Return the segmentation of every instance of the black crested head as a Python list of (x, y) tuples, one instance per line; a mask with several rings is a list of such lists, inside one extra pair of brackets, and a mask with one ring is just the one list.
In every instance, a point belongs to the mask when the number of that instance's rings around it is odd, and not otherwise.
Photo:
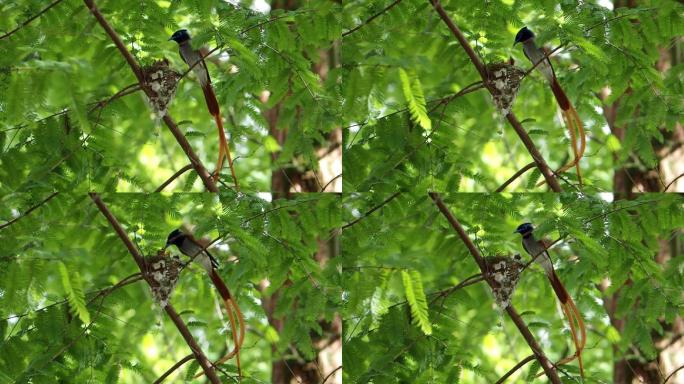
[(180, 247), (182, 243), (186, 236), (180, 229), (175, 229), (168, 235), (167, 240), (165, 247), (165, 248), (170, 246), (171, 245), (175, 245)]
[(535, 37), (534, 33), (527, 28), (528, 27), (523, 27), (523, 28), (519, 30), (515, 38), (515, 40), (514, 45), (518, 43), (522, 43), (530, 39)]
[(530, 223), (523, 223), (518, 226), (514, 233), (519, 233), (522, 235), (524, 235), (532, 232), (534, 228), (532, 224)]
[(181, 43), (190, 40), (190, 36), (187, 30), (185, 29), (181, 29), (177, 31), (173, 33), (173, 34), (169, 39), (169, 40), (173, 40), (180, 44)]

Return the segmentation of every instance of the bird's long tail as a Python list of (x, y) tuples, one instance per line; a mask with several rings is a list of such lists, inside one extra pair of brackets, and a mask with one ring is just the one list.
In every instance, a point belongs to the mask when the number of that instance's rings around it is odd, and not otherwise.
[(202, 87), (209, 112), (213, 116), (217, 126), (219, 139), (219, 151), (216, 169), (214, 176), (214, 183), (218, 180), (219, 175), (223, 165), (224, 157), (227, 157), (235, 187), (239, 192), (239, 184), (234, 170), (233, 163), (222, 122), (219, 105), (212, 87), (211, 84), (207, 84)]
[[(561, 304), (561, 307), (569, 323), (571, 333), (575, 347), (575, 354), (564, 358), (557, 362), (556, 365), (564, 364), (577, 358), (581, 376), (584, 377), (583, 361), (581, 355), (586, 343), (586, 331), (582, 316), (571, 297), (554, 271), (546, 275), (550, 281), (555, 293)], [(579, 330), (579, 336), (577, 333)]]
[[(570, 135), (571, 142), (574, 158), (555, 172), (561, 173), (575, 166), (579, 184), (582, 185), (582, 179), (579, 162), (583, 155), (586, 147), (586, 136), (582, 122), (578, 115), (576, 110), (567, 97), (565, 93), (555, 77), (550, 82), (551, 89), (561, 110), (562, 116)], [(546, 181), (541, 181), (537, 186), (543, 185)]]
[[(209, 274), (212, 281), (215, 287), (219, 292), (224, 306), (227, 312), (229, 321), (231, 327), (234, 349), (212, 364), (217, 365), (229, 360), (234, 357), (236, 358), (236, 364), (240, 381), (242, 376), (241, 371), (240, 354), (240, 350), (244, 341), (245, 333), (245, 328), (244, 317), (239, 307), (235, 301), (226, 285), (216, 271), (212, 270)], [(199, 372), (194, 378), (204, 375), (204, 372)]]

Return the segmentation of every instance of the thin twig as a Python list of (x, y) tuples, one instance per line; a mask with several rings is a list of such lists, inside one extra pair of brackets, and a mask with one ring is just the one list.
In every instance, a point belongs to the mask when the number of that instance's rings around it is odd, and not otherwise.
[(0, 230), (1, 230), (15, 223), (24, 217), (28, 215), (33, 211), (49, 201), (57, 195), (60, 193), (58, 192), (53, 192), (53, 193), (43, 200), (35, 205), (31, 207), (22, 214), (15, 218), (1, 225), (0, 226)]
[(402, 1), (400, 0), (395, 0), (394, 2), (389, 5), (379, 12), (370, 17), (365, 21), (359, 25), (350, 30), (343, 33), (342, 32), (342, 37), (345, 37), (350, 34), (360, 29), (371, 22), (376, 18), (388, 11)]
[[(93, 0), (84, 0), (85, 4), (117, 47), (128, 63), (135, 75), (144, 92), (151, 98), (153, 92), (145, 82), (141, 67), (126, 47), (121, 39), (104, 17), (95, 4)], [(218, 189), (211, 178), (211, 176), (192, 149), (189, 143), (172, 118), (167, 113), (163, 118), (163, 120), (189, 159), (205, 186), (205, 188), (211, 192), (217, 193)]]
[[(550, 381), (554, 384), (560, 384), (561, 382), (557, 373), (532, 334), (527, 326), (511, 304), (505, 310), (520, 332), (525, 339)], [(429, 194), (437, 207), (458, 234), (462, 241), (473, 257), (478, 265), (485, 279), (490, 286), (494, 288), (495, 284), (486, 272), (487, 271), (485, 261), (472, 241), (461, 225), (449, 210), (441, 199), (438, 193), (430, 192)]]
[(332, 377), (333, 374), (339, 370), (342, 369), (342, 365), (340, 365), (328, 374), (324, 379), (321, 384), (325, 384), (330, 377)]
[(4, 38), (8, 37), (24, 27), (36, 19), (49, 10), (53, 7), (60, 3), (63, 0), (56, 0), (38, 13), (28, 19), (21, 24), (13, 30), (1, 36), (0, 35), (0, 40), (4, 39)]
[(350, 227), (354, 225), (374, 212), (390, 202), (395, 198), (402, 193), (402, 191), (398, 191), (393, 194), (387, 198), (381, 203), (368, 211), (363, 215), (356, 219), (342, 226), (341, 229), (345, 229)]
[(187, 171), (193, 168), (193, 164), (189, 164), (180, 169), (175, 173), (155, 190), (155, 193), (161, 192), (162, 190), (177, 178)]
[(187, 362), (194, 359), (196, 355), (192, 354), (189, 354), (182, 359), (180, 360), (171, 367), (163, 374), (156, 380), (155, 380), (153, 384), (158, 384), (162, 382), (172, 373), (177, 369)]
[(683, 369), (684, 369), (684, 365), (679, 367), (669, 374), (665, 380), (664, 379), (663, 384), (665, 384), (679, 371)]
[(529, 356), (522, 360), (518, 363), (499, 379), (495, 384), (501, 384), (516, 371), (521, 368), (526, 364), (531, 361), (536, 359), (536, 357), (534, 354)]
[(509, 185), (516, 179), (532, 168), (536, 167), (536, 163), (535, 162), (531, 162), (519, 170), (499, 187), (495, 190), (495, 193), (499, 193), (504, 191), (507, 186)]
[[(134, 283), (142, 279), (142, 273), (135, 273), (123, 279), (116, 284), (108, 287), (87, 293), (88, 294), (97, 293), (92, 299), (88, 301), (87, 305), (90, 305), (95, 299), (104, 295), (106, 296), (115, 290), (127, 285)], [(0, 321), (6, 321), (10, 319), (18, 318), (22, 318), (28, 316), (29, 314), (39, 312), (45, 310), (54, 306), (60, 305), (68, 302), (68, 299), (65, 299), (46, 305), (43, 307), (39, 308), (19, 314), (10, 316), (6, 318), (0, 319)]]
[(321, 188), (320, 192), (324, 192), (327, 187), (334, 182), (334, 181), (342, 176), (342, 174), (338, 174), (338, 175), (334, 177), (329, 181)]
[[(176, 326), (183, 337), (208, 378), (210, 379), (213, 384), (219, 384), (221, 383), (215, 371), (211, 366), (211, 363), (201, 350), (194, 338), (183, 321), (170, 303), (163, 308), (167, 313)], [(148, 280), (145, 275), (146, 269), (144, 259), (128, 236), (125, 230), (104, 203), (98, 194), (90, 192), (89, 194), (91, 198), (100, 211), (105, 217), (126, 247), (140, 269), (146, 281)]]
[(667, 192), (667, 191), (670, 187), (671, 186), (679, 179), (683, 177), (684, 177), (684, 173), (682, 173), (674, 179), (664, 188), (663, 192)]
[[(548, 184), (554, 192), (561, 192), (562, 190), (552, 171), (531, 139), (513, 112), (510, 112), (505, 116), (518, 135), (537, 165)], [(489, 80), (486, 69), (484, 65), (474, 51), (463, 34), (451, 19), (441, 5), (439, 0), (429, 0), (433, 7), (458, 41), (467, 54), (480, 75), (487, 89), (492, 93), (488, 85)]]

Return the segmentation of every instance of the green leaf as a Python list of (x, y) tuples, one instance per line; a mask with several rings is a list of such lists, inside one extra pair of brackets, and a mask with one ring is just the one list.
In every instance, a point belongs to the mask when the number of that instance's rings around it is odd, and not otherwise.
[(410, 114), (413, 120), (426, 130), (431, 130), (432, 126), (431, 121), (427, 113), (426, 107), (426, 103), (422, 87), (418, 77), (413, 71), (408, 72), (401, 67), (399, 71), (402, 90), (407, 103)]
[(81, 321), (85, 324), (90, 324), (90, 315), (86, 305), (84, 292), (78, 271), (68, 271), (66, 265), (60, 261), (58, 267), (63, 287), (72, 311), (76, 313)]
[(413, 270), (409, 271), (401, 271), (405, 295), (411, 309), (411, 313), (415, 322), (417, 323), (424, 334), (429, 335), (432, 333), (432, 328), (428, 313), (428, 307), (426, 297), (423, 288), (421, 275), (418, 271)]

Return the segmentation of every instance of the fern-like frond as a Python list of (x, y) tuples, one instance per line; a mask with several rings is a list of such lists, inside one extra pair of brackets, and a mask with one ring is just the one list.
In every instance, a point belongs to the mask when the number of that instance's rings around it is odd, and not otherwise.
[(80, 274), (76, 271), (69, 271), (64, 263), (60, 262), (59, 265), (59, 271), (61, 278), (63, 287), (72, 311), (77, 314), (80, 320), (85, 324), (90, 323), (90, 314), (86, 307), (84, 291), (81, 283)]
[(404, 287), (405, 295), (411, 309), (412, 316), (424, 334), (429, 335), (432, 333), (432, 327), (429, 319), (427, 302), (423, 287), (421, 275), (418, 271), (413, 270), (409, 271), (402, 271), (402, 279)]
[(403, 94), (407, 102), (410, 114), (413, 120), (422, 127), (427, 130), (431, 130), (432, 126), (431, 121), (427, 113), (425, 98), (421, 84), (418, 77), (415, 72), (412, 71), (408, 72), (400, 67), (399, 71)]

